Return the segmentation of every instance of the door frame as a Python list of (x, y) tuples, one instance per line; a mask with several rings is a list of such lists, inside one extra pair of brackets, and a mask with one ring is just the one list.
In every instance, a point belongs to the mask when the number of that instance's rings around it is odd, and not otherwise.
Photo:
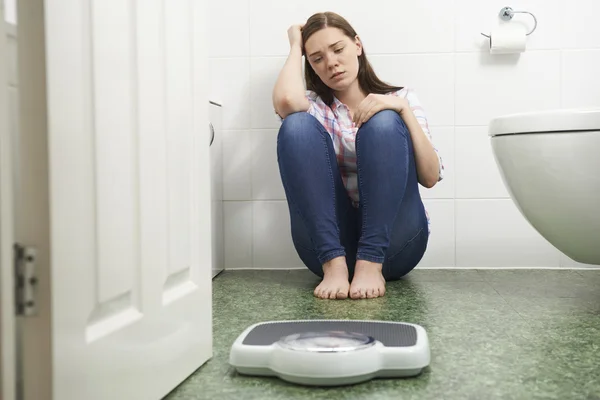
[(16, 337), (15, 332), (16, 326), (14, 292), (13, 250), (14, 236), (13, 201), (13, 182), (12, 135), (9, 125), (8, 73), (6, 60), (8, 59), (7, 42), (8, 37), (5, 27), (4, 7), (0, 7), (0, 61), (0, 112), (0, 289), (0, 398), (7, 400), (16, 400), (16, 367)]
[(13, 194), (15, 211), (14, 216), (14, 241), (24, 246), (33, 246), (37, 253), (35, 263), (38, 283), (35, 290), (35, 317), (18, 317), (16, 323), (17, 335), (17, 393), (20, 399), (49, 399), (53, 398), (52, 375), (52, 339), (51, 335), (41, 338), (35, 332), (49, 332), (52, 322), (51, 282), (50, 259), (49, 180), (49, 167), (47, 109), (45, 9), (46, 0), (18, 0), (16, 13), (18, 17), (17, 29), (18, 47), (18, 66), (17, 71), (19, 78), (18, 155), (13, 164), (19, 173)]

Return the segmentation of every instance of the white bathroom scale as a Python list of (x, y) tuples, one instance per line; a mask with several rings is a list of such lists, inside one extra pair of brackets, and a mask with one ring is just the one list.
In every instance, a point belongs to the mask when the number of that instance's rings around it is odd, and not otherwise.
[(305, 385), (326, 386), (349, 385), (363, 382), (376, 378), (389, 378), (410, 377), (418, 375), (430, 364), (430, 352), (428, 336), (424, 328), (415, 324), (399, 322), (356, 320), (297, 320), (293, 321), (273, 321), (257, 323), (249, 327), (236, 339), (231, 348), (229, 362), (240, 374), (256, 376), (274, 376), (293, 383)]

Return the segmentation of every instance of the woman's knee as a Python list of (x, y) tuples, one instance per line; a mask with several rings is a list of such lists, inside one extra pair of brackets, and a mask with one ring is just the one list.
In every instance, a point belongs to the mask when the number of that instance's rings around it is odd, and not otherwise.
[(289, 115), (284, 119), (279, 130), (278, 140), (284, 140), (306, 138), (306, 132), (313, 130), (317, 130), (319, 122), (314, 116), (306, 112), (297, 112)]
[(377, 135), (373, 138), (383, 138), (387, 134), (392, 135), (398, 133), (398, 132), (407, 137), (408, 137), (408, 129), (401, 116), (395, 111), (387, 109), (375, 114), (366, 122), (362, 125), (357, 134), (357, 138), (365, 131), (376, 131)]

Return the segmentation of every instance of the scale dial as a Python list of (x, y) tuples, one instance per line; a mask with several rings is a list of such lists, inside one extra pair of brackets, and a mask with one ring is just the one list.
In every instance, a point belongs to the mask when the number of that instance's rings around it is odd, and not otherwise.
[(284, 337), (277, 342), (282, 347), (290, 350), (307, 352), (330, 353), (345, 352), (361, 350), (371, 347), (375, 345), (375, 339), (366, 335), (356, 333), (341, 331), (326, 331), (324, 332), (309, 332), (294, 334)]

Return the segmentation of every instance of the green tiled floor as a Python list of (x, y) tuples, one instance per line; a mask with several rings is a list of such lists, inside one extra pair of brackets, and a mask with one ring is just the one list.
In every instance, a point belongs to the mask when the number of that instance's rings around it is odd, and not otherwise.
[[(168, 396), (168, 400), (199, 399), (301, 399), (305, 398), (360, 399), (600, 399), (600, 271), (510, 270), (415, 270), (402, 281), (388, 283), (386, 296), (378, 299), (333, 301), (315, 299), (311, 293), (318, 281), (308, 271), (225, 271), (214, 280), (214, 357)], [(417, 378), (377, 380), (349, 387), (331, 388), (315, 388), (298, 386), (273, 378), (256, 378), (237, 375), (228, 364), (229, 349), (235, 338), (252, 323), (271, 320), (318, 319), (371, 319), (410, 322), (424, 326), (429, 335), (432, 355), (431, 366)]]

